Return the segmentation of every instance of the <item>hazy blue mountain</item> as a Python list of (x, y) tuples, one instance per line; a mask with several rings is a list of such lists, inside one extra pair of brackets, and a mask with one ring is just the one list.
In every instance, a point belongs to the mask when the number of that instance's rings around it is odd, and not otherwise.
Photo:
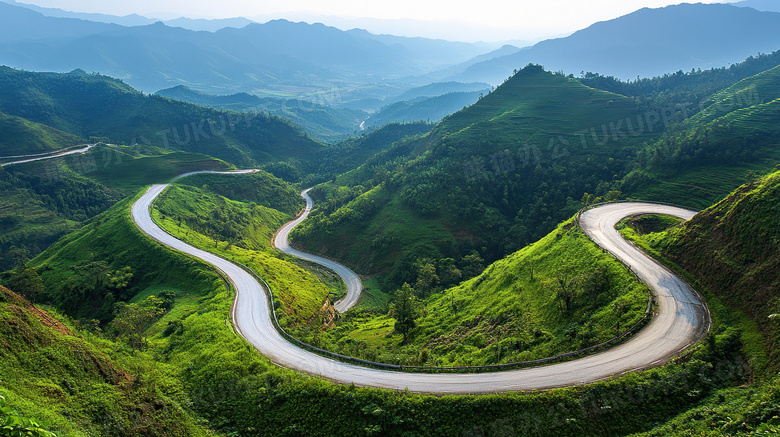
[[(2, 24), (6, 25), (0, 32), (6, 39), (0, 38), (0, 64), (28, 70), (66, 72), (79, 68), (120, 78), (137, 89), (148, 92), (180, 85), (216, 94), (230, 94), (243, 91), (307, 100), (307, 94), (322, 93), (335, 86), (346, 90), (359, 89), (365, 94), (350, 98), (383, 98), (422, 82), (416, 78), (410, 83), (386, 86), (386, 82), (420, 76), (442, 65), (431, 59), (432, 53), (442, 51), (450, 54), (438, 55), (440, 59), (455, 60), (454, 48), (462, 48), (463, 44), (421, 39), (404, 39), (384, 36), (373, 38), (362, 32), (347, 32), (321, 24), (294, 23), (286, 20), (275, 20), (264, 24), (252, 23), (240, 29), (227, 27), (216, 32), (196, 31), (168, 26), (161, 22), (144, 26), (128, 27), (63, 18), (46, 17), (29, 9), (3, 4)], [(410, 49), (416, 42), (422, 48)], [(472, 48), (465, 56), (477, 50)], [(40, 33), (45, 37), (35, 39)]]
[(298, 125), (314, 138), (327, 143), (335, 143), (359, 132), (361, 124), (368, 116), (366, 112), (319, 103), (294, 99), (263, 98), (246, 93), (238, 93), (230, 95), (212, 95), (197, 91), (184, 86), (178, 86), (172, 88), (160, 90), (156, 94), (161, 96), (218, 109), (256, 113), (263, 112), (272, 114), (289, 120)]
[(427, 98), (441, 96), (449, 93), (480, 92), (486, 92), (491, 88), (489, 84), (482, 82), (463, 83), (459, 82), (438, 82), (410, 89), (399, 95), (388, 99), (387, 102), (390, 103), (413, 100), (421, 98)]
[(761, 11), (780, 12), (780, 3), (776, 0), (742, 0), (744, 1), (734, 2), (730, 4), (740, 7), (749, 7)]
[(363, 29), (353, 29), (347, 32), (356, 37), (378, 41), (386, 45), (401, 47), (406, 51), (423, 62), (425, 68), (440, 68), (444, 65), (458, 64), (480, 55), (491, 50), (496, 45), (485, 43), (474, 43), (454, 42), (438, 39), (433, 39), (417, 37), (403, 37), (391, 35), (375, 35)]
[[(15, 41), (32, 40), (43, 40), (54, 38), (61, 40), (83, 37), (88, 35), (121, 29), (121, 27), (113, 24), (100, 23), (71, 18), (50, 18), (26, 8), (6, 3), (0, 1), (0, 43)], [(4, 60), (0, 56), (0, 63)]]
[(124, 16), (118, 16), (95, 13), (87, 13), (66, 11), (58, 8), (41, 7), (36, 5), (24, 3), (20, 3), (13, 0), (0, 0), (0, 3), (6, 3), (21, 7), (40, 13), (45, 16), (59, 18), (73, 18), (82, 20), (86, 20), (94, 22), (116, 24), (124, 26), (138, 26), (151, 24), (158, 20), (141, 16), (137, 14), (132, 14)]
[(428, 74), (427, 76), (436, 79), (448, 78), (463, 72), (468, 68), (473, 65), (505, 56), (512, 55), (527, 48), (521, 48), (517, 46), (509, 44), (506, 44), (499, 48), (489, 52), (481, 54), (462, 63)]
[(454, 113), (478, 101), (480, 96), (489, 93), (490, 87), (481, 91), (459, 92), (453, 92), (433, 97), (420, 97), (416, 99), (393, 103), (382, 108), (366, 120), (364, 127), (368, 129), (383, 126), (390, 123), (405, 123), (419, 121), (434, 123), (439, 121), (446, 116)]
[(484, 81), (495, 84), (500, 83), (518, 69), (530, 63), (540, 64), (550, 71), (562, 71), (576, 75), (583, 71), (592, 71), (631, 80), (638, 76), (649, 77), (681, 70), (716, 67), (738, 62), (758, 52), (768, 53), (780, 48), (780, 14), (722, 4), (682, 4), (658, 9), (645, 8), (617, 19), (597, 23), (568, 37), (543, 41), (526, 50), (473, 65), (463, 73), (451, 78), (462, 81)]
[(254, 21), (242, 17), (219, 19), (194, 19), (183, 17), (182, 17), (171, 20), (164, 20), (163, 22), (168, 26), (185, 28), (190, 30), (215, 32), (224, 28), (242, 28), (250, 24), (254, 23)]

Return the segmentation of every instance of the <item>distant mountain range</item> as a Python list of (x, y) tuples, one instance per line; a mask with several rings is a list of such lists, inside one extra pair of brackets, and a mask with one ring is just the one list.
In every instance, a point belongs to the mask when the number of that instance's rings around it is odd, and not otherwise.
[[(128, 27), (73, 18), (48, 17), (24, 7), (0, 2), (0, 64), (29, 70), (66, 72), (79, 68), (116, 77), (147, 93), (181, 84), (202, 91), (220, 93), (245, 91), (290, 98), (323, 91), (336, 86), (348, 91), (380, 83), (377, 93), (380, 98), (401, 92), (411, 86), (426, 84), (425, 79), (408, 79), (396, 88), (386, 83), (402, 78), (422, 75), (433, 70), (465, 61), (490, 49), (486, 44), (455, 43), (441, 40), (374, 35), (360, 29), (347, 32), (321, 24), (294, 23), (284, 20), (275, 20), (264, 24), (250, 23), (240, 29), (229, 27), (214, 32), (196, 31), (166, 25), (161, 22), (147, 25)], [(373, 97), (369, 89), (365, 95)]]
[(373, 111), (398, 101), (391, 98), (410, 89), (436, 82), (487, 83), (495, 86), (529, 63), (541, 64), (548, 70), (577, 75), (588, 71), (630, 80), (692, 69), (725, 66), (760, 52), (768, 53), (780, 48), (780, 13), (764, 11), (780, 8), (768, 0), (748, 0), (733, 4), (684, 4), (657, 9), (643, 9), (613, 20), (598, 23), (564, 38), (547, 40), (530, 47), (453, 42), (431, 39), (378, 35), (359, 29), (344, 31), (324, 25), (275, 20), (262, 24), (243, 18), (219, 20), (196, 20), (185, 18), (161, 22), (135, 15), (116, 17), (107, 15), (76, 13), (0, 0), (0, 64), (27, 70), (67, 72), (78, 69), (117, 77), (135, 88), (148, 93), (181, 85), (201, 92), (224, 95), (246, 93), (285, 100), (316, 101), (325, 93), (331, 97), (330, 105)]
[(761, 11), (780, 12), (780, 3), (775, 0), (744, 0), (737, 2), (731, 3), (732, 5), (740, 7), (749, 7)]
[(616, 19), (594, 24), (567, 37), (543, 41), (529, 48), (471, 65), (460, 73), (450, 76), (450, 80), (467, 81), (483, 81), (498, 85), (515, 71), (529, 63), (541, 64), (550, 71), (562, 71), (570, 75), (589, 71), (629, 80), (639, 77), (652, 77), (681, 70), (688, 71), (694, 68), (706, 69), (735, 63), (759, 52), (770, 53), (780, 48), (780, 13), (759, 11), (755, 9), (722, 4), (683, 4), (657, 9), (645, 8)]

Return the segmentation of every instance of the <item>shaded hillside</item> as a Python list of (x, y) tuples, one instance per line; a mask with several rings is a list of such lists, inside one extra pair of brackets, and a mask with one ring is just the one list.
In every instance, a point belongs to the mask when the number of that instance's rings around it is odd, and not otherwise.
[(780, 172), (776, 172), (755, 182), (742, 186), (725, 199), (703, 211), (672, 234), (665, 244), (666, 255), (696, 278), (710, 290), (731, 305), (743, 311), (760, 326), (771, 342), (768, 348), (777, 363), (776, 344), (780, 330), (777, 320), (768, 318), (771, 314), (780, 313), (780, 278), (777, 274), (780, 270)]
[(475, 103), (483, 95), (489, 93), (490, 89), (483, 89), (482, 91), (468, 92), (454, 92), (434, 97), (421, 97), (408, 101), (402, 101), (385, 106), (375, 113), (368, 117), (365, 123), (365, 128), (373, 128), (395, 122), (399, 123), (419, 121), (434, 123), (438, 122), (445, 117)]
[(77, 136), (60, 131), (41, 124), (32, 122), (19, 117), (10, 116), (0, 113), (0, 157), (41, 153), (57, 150), (80, 144), (84, 144), (85, 140)]

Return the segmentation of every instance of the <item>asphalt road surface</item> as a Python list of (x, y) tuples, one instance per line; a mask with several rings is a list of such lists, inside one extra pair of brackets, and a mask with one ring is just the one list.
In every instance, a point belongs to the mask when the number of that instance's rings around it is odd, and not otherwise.
[(283, 226), (277, 233), (274, 240), (274, 244), (276, 248), (283, 252), (297, 257), (301, 259), (322, 265), (337, 273), (342, 279), (346, 285), (347, 291), (345, 297), (333, 304), (335, 308), (339, 313), (343, 313), (356, 304), (362, 291), (362, 282), (356, 274), (345, 266), (329, 259), (299, 251), (291, 247), (288, 241), (290, 231), (308, 217), (313, 205), (312, 199), (308, 194), (309, 188), (300, 194), (306, 199), (306, 206), (303, 212), (294, 220)]
[(344, 363), (320, 356), (297, 347), (284, 339), (272, 325), (265, 291), (251, 275), (232, 263), (212, 254), (188, 245), (164, 232), (151, 220), (149, 208), (154, 199), (165, 189), (167, 185), (154, 185), (132, 206), (132, 217), (141, 230), (164, 245), (189, 254), (213, 265), (224, 273), (235, 286), (236, 294), (232, 310), (232, 319), (239, 333), (261, 353), (278, 365), (340, 383), (409, 391), (443, 394), (475, 394), (540, 389), (586, 384), (628, 372), (661, 364), (704, 336), (710, 325), (709, 313), (697, 294), (680, 279), (620, 237), (613, 226), (625, 216), (647, 213), (661, 213), (689, 219), (695, 212), (672, 207), (641, 203), (625, 203), (609, 204), (586, 211), (581, 218), (581, 227), (592, 239), (628, 264), (651, 288), (658, 304), (652, 321), (629, 340), (611, 349), (575, 360), (538, 367), (490, 373), (466, 374), (439, 374), (407, 373), (367, 368)]
[(44, 154), (38, 155), (28, 155), (33, 157), (21, 160), (0, 164), (0, 166), (5, 166), (19, 164), (44, 160), (61, 157), (74, 154), (79, 154), (87, 152), (91, 148), (96, 144), (90, 144), (79, 148), (63, 152), (54, 152), (41, 156)]

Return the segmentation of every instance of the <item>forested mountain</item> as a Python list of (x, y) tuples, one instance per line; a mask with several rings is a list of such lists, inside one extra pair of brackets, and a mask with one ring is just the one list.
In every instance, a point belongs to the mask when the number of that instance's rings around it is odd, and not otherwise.
[(530, 62), (540, 64), (550, 71), (562, 71), (569, 75), (592, 71), (630, 81), (638, 77), (652, 77), (679, 70), (687, 71), (698, 68), (705, 69), (736, 63), (757, 52), (770, 53), (780, 48), (780, 13), (759, 11), (752, 9), (720, 4), (682, 4), (658, 9), (645, 8), (617, 19), (594, 24), (567, 37), (543, 41), (527, 49), (470, 66), (462, 73), (451, 77), (456, 80), (499, 83), (512, 74), (513, 70)]
[[(664, 83), (680, 83), (671, 98), (662, 87), (656, 92), (630, 97), (585, 86), (578, 80), (545, 72), (540, 67), (528, 66), (471, 107), (447, 117), (423, 138), (398, 142), (356, 170), (314, 191), (321, 205), (294, 238), (305, 247), (342, 259), (364, 270), (386, 272), (385, 279), (395, 284), (415, 281), (415, 261), (424, 258), (462, 258), (473, 253), (490, 262), (529, 243), (588, 202), (632, 196), (704, 206), (728, 193), (745, 179), (747, 170), (766, 171), (780, 158), (775, 132), (776, 68), (745, 79), (711, 98), (697, 102), (697, 91), (723, 87), (722, 76), (716, 72), (657, 78), (644, 84), (650, 90)], [(751, 72), (751, 68), (738, 66), (728, 74), (732, 83)], [(768, 62), (775, 57), (765, 57), (745, 64)]]
[(573, 79), (547, 73), (537, 66), (529, 66), (472, 106), (446, 118), (426, 137), (401, 142), (371, 159), (364, 165), (316, 192), (320, 207), (294, 238), (306, 247), (349, 262), (361, 269), (388, 271), (388, 277), (397, 282), (414, 282), (414, 261), (419, 258), (462, 258), (475, 252), (490, 262), (540, 237), (578, 209), (583, 192), (609, 191), (604, 184), (625, 171), (639, 145), (658, 136), (664, 128), (660, 117), (650, 126), (633, 126), (636, 135), (630, 136), (601, 132), (600, 127), (641, 114), (633, 99), (584, 86)]
[(322, 146), (285, 120), (266, 114), (242, 114), (225, 112), (155, 96), (147, 96), (118, 80), (105, 76), (77, 71), (68, 74), (34, 73), (0, 67), (0, 111), (51, 127), (83, 138), (98, 137), (117, 144), (150, 146), (208, 154), (244, 166), (283, 161), (299, 163)]

